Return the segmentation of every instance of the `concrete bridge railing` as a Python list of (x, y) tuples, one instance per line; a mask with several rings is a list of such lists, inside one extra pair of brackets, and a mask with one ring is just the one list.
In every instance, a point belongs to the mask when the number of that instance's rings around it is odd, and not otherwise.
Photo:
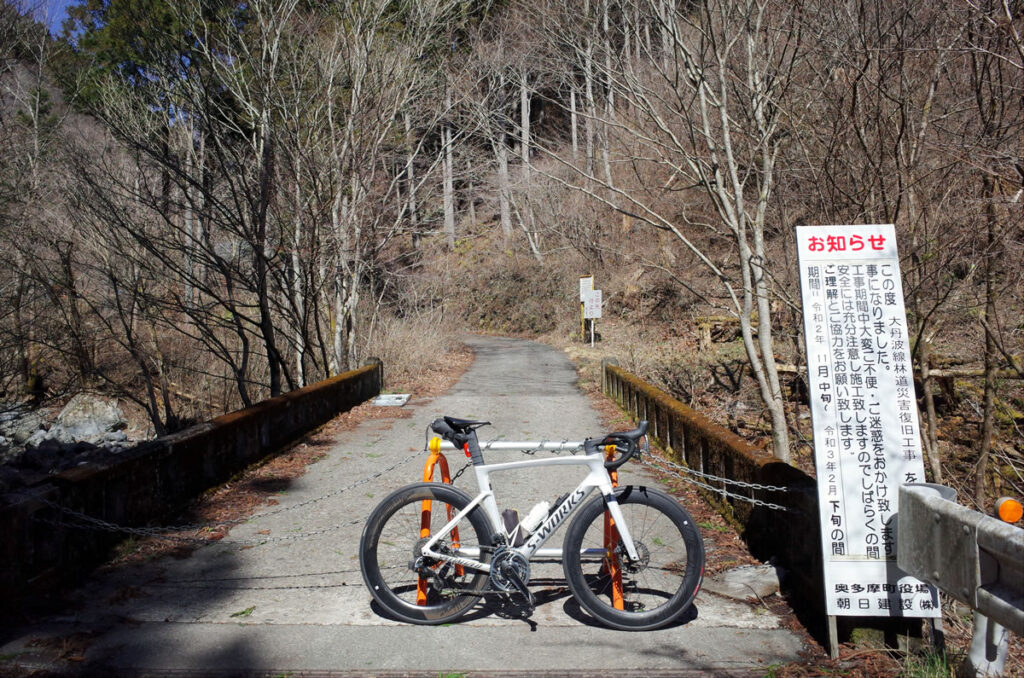
[(139, 527), (172, 518), (204, 491), (227, 480), (254, 463), (282, 449), (337, 415), (380, 393), (383, 365), (378, 361), (367, 366), (221, 416), (203, 424), (139, 445), (102, 463), (63, 471), (25, 488), (0, 495), (0, 597), (10, 602), (63, 581), (73, 580), (107, 558), (112, 547), (124, 538), (122, 533), (68, 527), (69, 510), (120, 526)]
[[(701, 489), (702, 494), (738, 529), (753, 555), (764, 562), (770, 559), (782, 570), (784, 586), (789, 594), (811, 610), (824, 614), (820, 534), (815, 480), (798, 469), (781, 462), (664, 392), (606, 360), (602, 366), (602, 389), (637, 420), (648, 419), (651, 435), (667, 453), (672, 461), (721, 480), (703, 478), (699, 481), (714, 489)], [(751, 486), (764, 485), (782, 489), (766, 490)], [(768, 503), (780, 506), (782, 510), (766, 507)], [(728, 483), (725, 479), (747, 484)]]

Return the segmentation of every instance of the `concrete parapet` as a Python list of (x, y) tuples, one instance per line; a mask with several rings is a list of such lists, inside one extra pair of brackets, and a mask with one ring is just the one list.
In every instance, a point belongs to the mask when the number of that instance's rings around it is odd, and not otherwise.
[[(683, 464), (696, 471), (732, 481), (783, 488), (770, 490), (727, 483), (722, 480), (699, 478), (700, 482), (713, 487), (700, 490), (707, 500), (738, 529), (753, 555), (764, 562), (770, 559), (783, 570), (783, 586), (791, 596), (795, 596), (812, 611), (823, 612), (821, 547), (815, 480), (795, 467), (783, 463), (664, 392), (606, 360), (603, 364), (602, 383), (605, 393), (637, 419), (650, 421), (650, 433), (675, 463)], [(784, 512), (739, 498), (784, 506)]]
[(250, 465), (280, 450), (337, 415), (380, 393), (383, 369), (379, 362), (288, 393), (127, 450), (102, 463), (70, 469), (41, 479), (32, 485), (0, 496), (0, 595), (9, 602), (56, 583), (73, 580), (107, 558), (112, 547), (124, 538), (124, 533), (71, 527), (63, 508), (120, 526), (141, 527), (174, 517), (204, 491), (227, 480)]

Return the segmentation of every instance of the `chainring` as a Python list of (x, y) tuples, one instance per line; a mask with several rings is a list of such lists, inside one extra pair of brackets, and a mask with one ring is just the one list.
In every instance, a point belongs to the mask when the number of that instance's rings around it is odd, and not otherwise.
[(515, 584), (507, 574), (507, 569), (510, 567), (524, 584), (528, 583), (530, 571), (528, 560), (520, 553), (506, 546), (500, 546), (495, 549), (490, 565), (490, 580), (494, 589), (507, 592), (518, 590)]

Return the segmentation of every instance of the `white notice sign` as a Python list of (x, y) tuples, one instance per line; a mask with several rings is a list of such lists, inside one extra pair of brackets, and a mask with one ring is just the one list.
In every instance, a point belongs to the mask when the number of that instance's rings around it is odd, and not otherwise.
[(934, 588), (896, 569), (895, 534), (899, 485), (925, 481), (911, 357), (894, 226), (890, 225), (804, 226), (796, 227), (814, 442), (828, 615), (940, 617), (938, 594)]
[(602, 290), (591, 290), (583, 301), (584, 305), (584, 318), (597, 319), (602, 317), (601, 313), (602, 301)]
[(593, 285), (594, 281), (593, 276), (580, 276), (579, 282), (580, 302), (585, 303), (587, 297), (593, 289)]

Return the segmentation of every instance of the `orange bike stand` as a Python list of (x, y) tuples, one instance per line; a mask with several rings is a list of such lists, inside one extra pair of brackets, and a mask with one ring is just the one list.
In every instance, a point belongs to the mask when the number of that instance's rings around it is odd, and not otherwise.
[[(429, 445), (430, 453), (424, 468), (423, 481), (433, 482), (436, 465), (440, 464), (442, 483), (451, 484), (449, 466), (446, 458), (440, 451), (440, 438), (431, 438)], [(431, 507), (432, 502), (424, 499), (421, 503), (421, 520), (420, 539), (430, 537)], [(417, 604), (422, 606), (427, 604), (427, 594), (428, 580), (421, 576), (417, 579)], [(458, 528), (453, 528), (452, 537), (453, 546), (458, 547), (459, 543)], [(450, 521), (454, 515), (452, 508), (449, 504), (446, 511)], [(459, 564), (456, 568), (457, 575), (462, 576), (465, 569)]]
[[(612, 600), (614, 608), (618, 610), (624, 610), (624, 603), (621, 566), (618, 555), (615, 550), (619, 542), (619, 536), (614, 521), (607, 509), (604, 513), (604, 547), (606, 552), (604, 564), (604, 568), (610, 576), (612, 584)], [(607, 445), (606, 450), (606, 457), (609, 461), (614, 458), (616, 449), (614, 445)], [(618, 486), (617, 470), (611, 470), (610, 474), (613, 488)]]

